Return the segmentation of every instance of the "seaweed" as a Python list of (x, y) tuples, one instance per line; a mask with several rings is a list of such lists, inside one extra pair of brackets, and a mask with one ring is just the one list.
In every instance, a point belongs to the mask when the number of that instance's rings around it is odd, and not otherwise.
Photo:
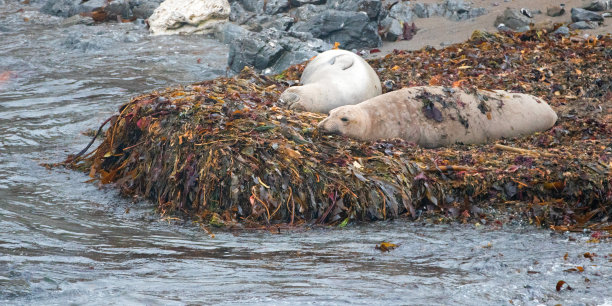
[[(592, 38), (546, 36), (533, 31), (522, 34), (504, 33), (493, 34), (476, 32), (471, 40), (439, 50), (428, 48), (412, 52), (400, 51), (370, 62), (390, 90), (407, 86), (433, 84), (451, 87), (498, 89), (530, 93), (548, 101), (560, 115), (557, 124), (548, 131), (518, 138), (501, 140), (494, 144), (456, 145), (435, 149), (425, 149), (398, 139), (362, 142), (336, 135), (322, 135), (315, 127), (326, 115), (286, 110), (275, 105), (280, 93), (299, 77), (304, 64), (294, 66), (276, 77), (258, 75), (248, 68), (233, 78), (219, 78), (186, 86), (179, 86), (142, 95), (121, 106), (118, 113), (109, 119), (110, 126), (95, 151), (85, 156), (71, 157), (67, 164), (84, 171), (103, 184), (112, 184), (128, 196), (152, 200), (162, 215), (181, 216), (215, 226), (236, 226), (257, 227), (323, 224), (344, 226), (350, 221), (366, 221), (399, 218), (418, 220), (494, 223), (524, 220), (558, 230), (581, 230), (585, 227), (609, 231), (612, 214), (612, 140), (611, 63), (607, 57), (612, 47), (611, 36)], [(461, 101), (445, 101), (449, 106), (463, 107)], [(427, 110), (436, 119), (435, 106)], [(466, 118), (457, 118), (467, 126)]]

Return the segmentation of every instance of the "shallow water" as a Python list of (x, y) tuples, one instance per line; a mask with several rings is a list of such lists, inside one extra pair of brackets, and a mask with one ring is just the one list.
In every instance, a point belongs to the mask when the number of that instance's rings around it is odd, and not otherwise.
[[(96, 127), (132, 96), (158, 88), (208, 79), (225, 74), (227, 47), (201, 37), (149, 37), (142, 25), (124, 24), (60, 27), (61, 19), (38, 14), (30, 7), (19, 13), (20, 6), (9, 4), (0, 7), (0, 304), (46, 305), (87, 304), (136, 304), (165, 305), (180, 304), (447, 304), (612, 304), (612, 245), (587, 243), (589, 234), (562, 235), (532, 228), (455, 225), (434, 226), (400, 221), (348, 226), (343, 229), (311, 229), (274, 234), (266, 232), (215, 232), (214, 239), (195, 226), (161, 220), (150, 203), (133, 204), (111, 188), (100, 189), (87, 181), (87, 175), (61, 169), (47, 170), (38, 163), (59, 161), (69, 153), (78, 152), (89, 140), (79, 132)], [(384, 254), (373, 247), (382, 240), (400, 244), (397, 249)], [(555, 284), (564, 279), (574, 290), (555, 291)], [(563, 272), (578, 266), (584, 267), (584, 272)], [(582, 255), (587, 252), (596, 254), (592, 261)]]

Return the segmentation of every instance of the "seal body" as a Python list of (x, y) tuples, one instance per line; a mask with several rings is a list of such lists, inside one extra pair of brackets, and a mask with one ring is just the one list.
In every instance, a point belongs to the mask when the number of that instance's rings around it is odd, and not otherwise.
[(557, 115), (545, 101), (530, 95), (497, 90), (493, 91), (480, 90), (469, 93), (461, 89), (436, 86), (423, 86), (402, 89), (378, 96), (358, 104), (339, 107), (331, 111), (329, 116), (319, 123), (319, 128), (325, 132), (341, 134), (349, 137), (367, 141), (390, 138), (401, 138), (427, 148), (443, 146), (459, 143), (470, 144), (487, 142), (504, 137), (515, 137), (549, 129), (556, 123)]
[(352, 52), (344, 50), (329, 50), (318, 55), (306, 66), (300, 80), (301, 85), (288, 88), (280, 97), (279, 102), (287, 106), (291, 109), (302, 110), (313, 112), (326, 113), (339, 106), (356, 104), (381, 94), (382, 92), (380, 80), (375, 72), (364, 59)]

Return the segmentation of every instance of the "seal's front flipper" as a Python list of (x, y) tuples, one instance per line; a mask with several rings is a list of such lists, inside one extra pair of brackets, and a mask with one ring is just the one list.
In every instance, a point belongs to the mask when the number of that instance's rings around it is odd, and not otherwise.
[(334, 57), (329, 61), (330, 65), (334, 65), (338, 67), (342, 70), (345, 70), (353, 66), (355, 59), (353, 56), (347, 54), (343, 54)]
[(290, 105), (300, 100), (300, 96), (294, 92), (286, 91), (279, 97), (279, 101), (278, 101), (280, 105)]

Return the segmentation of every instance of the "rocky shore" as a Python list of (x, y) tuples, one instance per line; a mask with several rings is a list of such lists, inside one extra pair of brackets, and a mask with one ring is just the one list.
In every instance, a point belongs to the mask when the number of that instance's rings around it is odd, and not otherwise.
[(303, 62), (320, 52), (331, 49), (337, 42), (341, 48), (358, 52), (366, 57), (388, 54), (394, 49), (414, 50), (427, 46), (439, 47), (466, 40), (474, 30), (497, 31), (524, 31), (536, 29), (559, 35), (568, 35), (571, 30), (583, 30), (593, 34), (610, 33), (610, 26), (604, 19), (611, 16), (612, 4), (610, 0), (570, 0), (561, 5), (556, 1), (496, 0), (478, 1), (452, 0), (431, 1), (371, 0), (217, 0), (205, 1), (183, 0), (150, 0), (92, 0), (84, 2), (79, 0), (43, 1), (31, 0), (40, 5), (41, 12), (67, 18), (63, 25), (80, 24), (92, 24), (105, 21), (148, 23), (153, 34), (187, 34), (196, 33), (207, 34), (229, 45), (228, 67), (236, 73), (246, 66), (254, 67), (256, 71), (267, 73), (278, 73), (292, 65)]

